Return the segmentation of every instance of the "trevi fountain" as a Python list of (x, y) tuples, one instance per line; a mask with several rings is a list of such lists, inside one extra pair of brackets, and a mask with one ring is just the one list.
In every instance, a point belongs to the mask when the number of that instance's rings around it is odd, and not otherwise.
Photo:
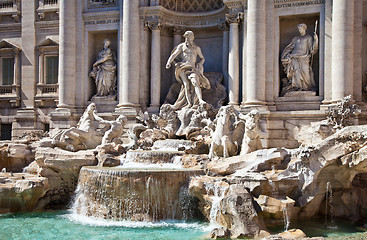
[[(359, 124), (356, 120), (362, 111), (350, 95), (346, 95), (323, 110), (319, 120), (312, 121), (297, 128), (298, 144), (294, 148), (287, 146), (271, 147), (263, 141), (269, 136), (264, 125), (264, 108), (254, 103), (244, 111), (234, 104), (238, 100), (232, 91), (235, 86), (225, 83), (226, 76), (219, 72), (205, 72), (204, 63), (210, 61), (196, 42), (195, 30), (186, 29), (181, 32), (184, 41), (178, 42), (165, 61), (165, 71), (173, 71), (175, 81), (170, 88), (164, 103), (155, 110), (142, 108), (134, 116), (121, 112), (112, 116), (98, 113), (102, 102), (114, 102), (117, 94), (118, 59), (109, 39), (103, 40), (103, 46), (90, 66), (88, 76), (95, 85), (95, 92), (75, 125), (65, 128), (54, 128), (47, 132), (39, 131), (25, 134), (18, 140), (0, 142), (0, 239), (233, 239), (367, 239), (367, 125)], [(319, 95), (319, 75), (315, 73), (316, 56), (321, 48), (318, 32), (318, 19), (311, 18), (292, 26), (296, 31), (295, 35), (282, 42), (279, 57), (279, 66), (282, 78), (279, 87), (279, 97), (312, 99)], [(252, 61), (247, 61), (247, 68), (251, 67)], [(248, 73), (247, 84), (252, 84)], [(256, 60), (256, 64), (264, 64)], [(255, 98), (257, 93), (253, 88)]]

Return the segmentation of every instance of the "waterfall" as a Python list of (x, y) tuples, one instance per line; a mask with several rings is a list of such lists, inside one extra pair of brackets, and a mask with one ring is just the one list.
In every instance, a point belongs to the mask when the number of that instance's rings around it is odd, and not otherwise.
[(209, 216), (210, 224), (214, 226), (220, 225), (220, 221), (219, 221), (221, 214), (221, 202), (222, 200), (225, 196), (229, 187), (229, 185), (220, 185), (221, 181), (217, 181), (213, 182), (205, 182), (205, 189), (209, 196), (209, 194), (211, 194), (210, 199), (211, 197), (212, 203)]
[(287, 207), (286, 207), (281, 211), (283, 211), (283, 215), (284, 227), (284, 231), (288, 231), (290, 223), (288, 212)]
[(117, 220), (150, 221), (154, 222), (167, 219), (186, 220), (192, 216), (192, 204), (188, 195), (187, 186), (191, 176), (203, 174), (201, 170), (172, 170), (162, 169), (158, 170), (102, 168), (98, 167), (83, 167), (80, 173), (78, 185), (74, 202), (72, 208), (73, 213), (100, 218)]
[[(333, 194), (331, 184), (330, 182), (327, 182), (326, 186), (325, 201), (325, 224), (326, 228), (331, 229), (336, 229), (337, 227), (335, 224), (334, 220), (333, 207)], [(328, 223), (328, 217), (330, 214), (330, 223)]]

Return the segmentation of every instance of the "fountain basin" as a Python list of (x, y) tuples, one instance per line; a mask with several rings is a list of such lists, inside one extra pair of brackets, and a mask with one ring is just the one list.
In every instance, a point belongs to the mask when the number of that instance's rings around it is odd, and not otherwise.
[(203, 175), (203, 170), (177, 169), (126, 169), (99, 167), (83, 167), (80, 172), (76, 196), (73, 206), (73, 211), (78, 214), (100, 218), (117, 220), (150, 221), (155, 222), (161, 220), (171, 219), (180, 220), (187, 220), (191, 218), (195, 215), (195, 209), (194, 198), (188, 194), (188, 184), (192, 176)]

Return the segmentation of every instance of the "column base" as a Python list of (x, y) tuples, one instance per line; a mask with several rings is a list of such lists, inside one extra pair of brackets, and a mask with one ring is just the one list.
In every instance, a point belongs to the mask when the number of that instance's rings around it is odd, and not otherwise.
[(35, 109), (31, 108), (29, 109), (19, 109), (15, 117), (15, 120), (12, 127), (12, 139), (20, 139), (25, 133), (30, 132), (35, 130), (36, 113)]
[(50, 113), (51, 122), (50, 123), (50, 129), (57, 129), (55, 128), (62, 129), (67, 129), (76, 125), (79, 120), (79, 117), (82, 115), (78, 113), (74, 107), (70, 107), (69, 105), (59, 105), (55, 110)]
[(268, 107), (265, 102), (259, 101), (246, 101), (241, 104), (241, 110), (245, 112), (248, 112), (254, 109), (255, 109), (259, 110), (261, 114), (264, 114), (269, 112), (269, 111)]
[(115, 113), (113, 114), (124, 115), (129, 118), (135, 118), (141, 110), (140, 106), (136, 104), (129, 103), (127, 104), (118, 104), (116, 108), (115, 109)]

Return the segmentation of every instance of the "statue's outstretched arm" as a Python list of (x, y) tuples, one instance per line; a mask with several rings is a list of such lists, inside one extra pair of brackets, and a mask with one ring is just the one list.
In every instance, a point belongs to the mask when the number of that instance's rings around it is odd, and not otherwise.
[(182, 48), (181, 44), (177, 46), (172, 52), (170, 57), (168, 58), (166, 66), (167, 69), (171, 67), (171, 64), (174, 59), (182, 52)]

